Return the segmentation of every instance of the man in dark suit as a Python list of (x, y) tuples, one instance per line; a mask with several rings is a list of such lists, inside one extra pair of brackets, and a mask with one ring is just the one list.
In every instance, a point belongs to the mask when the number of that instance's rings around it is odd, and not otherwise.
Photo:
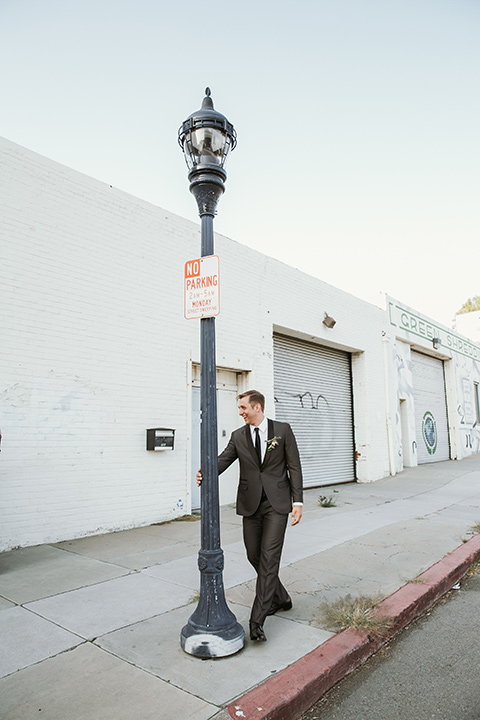
[[(246, 425), (234, 431), (225, 449), (218, 457), (218, 469), (219, 475), (238, 459), (240, 464), (240, 475), (237, 496), (237, 514), (243, 515), (243, 535), (248, 559), (257, 572), (256, 594), (250, 617), (250, 636), (252, 640), (266, 641), (263, 625), (266, 617), (279, 611), (292, 609), (292, 602), (278, 575), (288, 515), (292, 511), (292, 525), (298, 524), (302, 515), (303, 487), (301, 465), (295, 437), (289, 424), (268, 419), (264, 415), (265, 397), (257, 391), (251, 390), (237, 396), (239, 412)], [(197, 484), (201, 483), (202, 478), (200, 470), (197, 475)]]

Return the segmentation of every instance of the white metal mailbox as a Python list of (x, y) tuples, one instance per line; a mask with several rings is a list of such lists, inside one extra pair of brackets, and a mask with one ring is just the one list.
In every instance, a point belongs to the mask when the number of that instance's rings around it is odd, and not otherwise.
[(174, 450), (174, 442), (175, 430), (166, 428), (154, 428), (152, 429), (147, 429), (146, 449), (151, 451)]

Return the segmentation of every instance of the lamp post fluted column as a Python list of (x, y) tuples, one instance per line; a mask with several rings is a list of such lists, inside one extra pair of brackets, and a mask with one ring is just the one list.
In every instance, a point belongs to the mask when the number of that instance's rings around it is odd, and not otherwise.
[[(220, 543), (220, 519), (219, 502), (216, 379), (215, 317), (203, 317), (200, 321), (201, 399), (201, 470), (203, 479), (201, 489), (201, 547), (198, 554), (198, 565), (200, 572), (200, 595), (197, 608), (181, 631), (181, 646), (187, 653), (203, 658), (224, 657), (238, 652), (244, 646), (244, 630), (226, 604), (223, 581), (224, 555)], [(184, 122), (179, 131), (179, 142), (185, 154), (189, 171), (190, 190), (196, 199), (201, 220), (201, 257), (214, 255), (214, 239), (213, 222), (218, 201), (225, 189), (226, 172), (223, 167), (228, 151), (236, 145), (236, 136), (233, 127), (224, 116), (214, 110), (208, 87), (201, 108)]]

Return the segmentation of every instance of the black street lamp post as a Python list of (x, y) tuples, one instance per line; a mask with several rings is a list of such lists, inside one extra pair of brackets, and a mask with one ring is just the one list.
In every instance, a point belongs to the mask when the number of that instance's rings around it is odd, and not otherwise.
[[(219, 507), (216, 378), (215, 317), (201, 317), (201, 470), (203, 478), (201, 489), (201, 548), (198, 555), (198, 565), (200, 572), (200, 598), (196, 609), (181, 632), (181, 647), (189, 654), (204, 658), (223, 657), (236, 653), (244, 646), (244, 630), (226, 604), (223, 582), (224, 555), (220, 545), (220, 518)], [(190, 190), (196, 199), (201, 220), (201, 257), (214, 255), (213, 221), (218, 201), (225, 189), (226, 173), (223, 167), (228, 153), (236, 144), (236, 134), (232, 124), (221, 114), (214, 110), (208, 87), (201, 109), (191, 115), (180, 127), (178, 136), (189, 170)]]

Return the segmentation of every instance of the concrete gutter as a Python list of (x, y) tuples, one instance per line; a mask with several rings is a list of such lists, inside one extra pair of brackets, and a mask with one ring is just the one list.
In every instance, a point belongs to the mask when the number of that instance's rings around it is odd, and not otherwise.
[(222, 714), (225, 718), (255, 720), (296, 720), (325, 693), (348, 674), (357, 668), (408, 624), (428, 609), (460, 580), (472, 565), (480, 559), (480, 533), (419, 575), (414, 582), (409, 582), (384, 600), (377, 609), (380, 615), (390, 617), (393, 621), (390, 631), (380, 637), (372, 637), (368, 633), (349, 630), (342, 631), (311, 652), (229, 705)]

